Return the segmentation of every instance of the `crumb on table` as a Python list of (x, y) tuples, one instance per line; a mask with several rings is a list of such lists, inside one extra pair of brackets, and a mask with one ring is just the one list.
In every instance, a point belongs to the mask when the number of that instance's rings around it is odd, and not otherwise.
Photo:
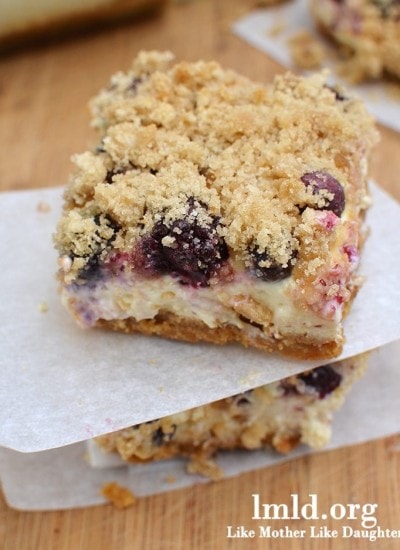
[(115, 482), (110, 482), (102, 486), (101, 491), (101, 495), (103, 496), (112, 504), (117, 508), (122, 509), (127, 508), (133, 505), (136, 501), (134, 494), (128, 489), (122, 486)]

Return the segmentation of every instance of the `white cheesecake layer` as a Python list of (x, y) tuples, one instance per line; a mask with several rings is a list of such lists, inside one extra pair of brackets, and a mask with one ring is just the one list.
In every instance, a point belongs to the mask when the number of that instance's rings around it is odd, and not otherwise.
[[(204, 288), (194, 288), (188, 285), (182, 285), (176, 279), (167, 275), (151, 278), (143, 278), (130, 272), (128, 276), (123, 275), (99, 281), (94, 285), (70, 285), (63, 288), (62, 297), (64, 304), (71, 310), (83, 327), (93, 326), (99, 319), (110, 320), (133, 318), (137, 321), (154, 318), (161, 312), (168, 312), (189, 320), (200, 321), (212, 329), (224, 325), (231, 325), (250, 332), (255, 336), (278, 339), (287, 336), (301, 335), (303, 337), (324, 341), (335, 340), (340, 334), (340, 322), (342, 315), (342, 304), (335, 304), (334, 314), (326, 318), (309, 308), (300, 307), (293, 299), (293, 280), (289, 279), (277, 282), (264, 282), (245, 272), (237, 273), (232, 282), (212, 285)], [(253, 326), (248, 321), (258, 324)]]

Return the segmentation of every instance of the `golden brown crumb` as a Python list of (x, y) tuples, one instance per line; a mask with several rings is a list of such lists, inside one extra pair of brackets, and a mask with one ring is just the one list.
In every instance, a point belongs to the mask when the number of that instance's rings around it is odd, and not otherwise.
[(47, 202), (43, 201), (39, 201), (41, 202), (37, 203), (36, 210), (41, 213), (48, 213), (51, 209), (50, 205)]
[(136, 499), (132, 492), (128, 489), (122, 486), (115, 482), (110, 482), (101, 487), (101, 495), (103, 496), (113, 504), (117, 508), (122, 509), (127, 508), (136, 503)]
[(292, 36), (288, 41), (288, 43), (294, 64), (299, 67), (307, 70), (320, 68), (325, 57), (325, 50), (323, 44), (311, 34), (307, 31), (303, 30)]
[(280, 35), (285, 29), (287, 25), (288, 24), (284, 21), (282, 20), (278, 20), (273, 23), (273, 24), (267, 31), (267, 35), (273, 37)]
[(299, 445), (301, 438), (300, 434), (296, 434), (283, 438), (279, 438), (274, 439), (273, 443), (275, 448), (279, 453), (283, 454), (287, 454), (291, 452), (295, 448)]
[(197, 456), (195, 455), (191, 457), (187, 467), (188, 473), (195, 474), (199, 474), (203, 476), (211, 479), (214, 481), (218, 481), (224, 477), (224, 472), (217, 464), (213, 459), (205, 457), (201, 455)]
[(42, 301), (38, 304), (38, 308), (41, 313), (45, 313), (48, 312), (48, 305), (46, 301)]

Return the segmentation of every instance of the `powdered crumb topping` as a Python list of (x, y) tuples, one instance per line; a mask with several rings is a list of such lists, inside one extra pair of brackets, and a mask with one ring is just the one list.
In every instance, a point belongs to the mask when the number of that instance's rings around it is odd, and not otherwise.
[[(55, 239), (61, 255), (72, 259), (65, 279), (72, 282), (83, 267), (106, 258), (111, 247), (121, 253), (130, 253), (141, 239), (151, 234), (161, 219), (169, 226), (188, 215), (188, 201), (193, 200), (205, 207), (196, 210), (198, 227), (213, 227), (229, 251), (230, 258), (239, 264), (269, 274), (276, 268), (293, 270), (296, 277), (314, 272), (327, 259), (338, 232), (359, 215), (366, 203), (365, 173), (362, 161), (377, 138), (370, 118), (358, 100), (344, 98), (325, 85), (326, 75), (317, 75), (307, 78), (292, 75), (278, 76), (270, 87), (254, 83), (232, 71), (224, 70), (215, 62), (179, 63), (172, 66), (172, 53), (141, 52), (128, 72), (115, 74), (109, 86), (92, 101), (93, 124), (100, 130), (101, 138), (97, 150), (74, 156), (76, 170), (65, 193), (66, 205)], [(317, 173), (336, 181), (343, 189), (345, 204), (339, 217), (329, 205), (336, 199), (330, 189), (319, 189), (304, 183), (304, 175)], [(162, 241), (164, 247), (174, 247), (174, 234), (167, 234)]]

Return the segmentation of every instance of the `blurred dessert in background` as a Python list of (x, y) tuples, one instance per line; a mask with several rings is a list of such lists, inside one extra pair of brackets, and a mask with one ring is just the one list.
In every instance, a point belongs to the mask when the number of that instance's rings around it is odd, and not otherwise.
[(356, 83), (365, 80), (380, 78), (386, 73), (400, 79), (400, 2), (396, 0), (343, 0), (339, 2), (335, 0), (311, 0), (311, 10), (320, 29), (336, 42), (342, 54), (347, 58), (341, 68), (341, 73), (350, 81)]
[(0, 3), (0, 51), (8, 50), (24, 44), (65, 35), (69, 32), (91, 28), (97, 25), (103, 26), (124, 21), (130, 18), (140, 17), (156, 13), (166, 4), (166, 0), (29, 0), (7, 0)]

